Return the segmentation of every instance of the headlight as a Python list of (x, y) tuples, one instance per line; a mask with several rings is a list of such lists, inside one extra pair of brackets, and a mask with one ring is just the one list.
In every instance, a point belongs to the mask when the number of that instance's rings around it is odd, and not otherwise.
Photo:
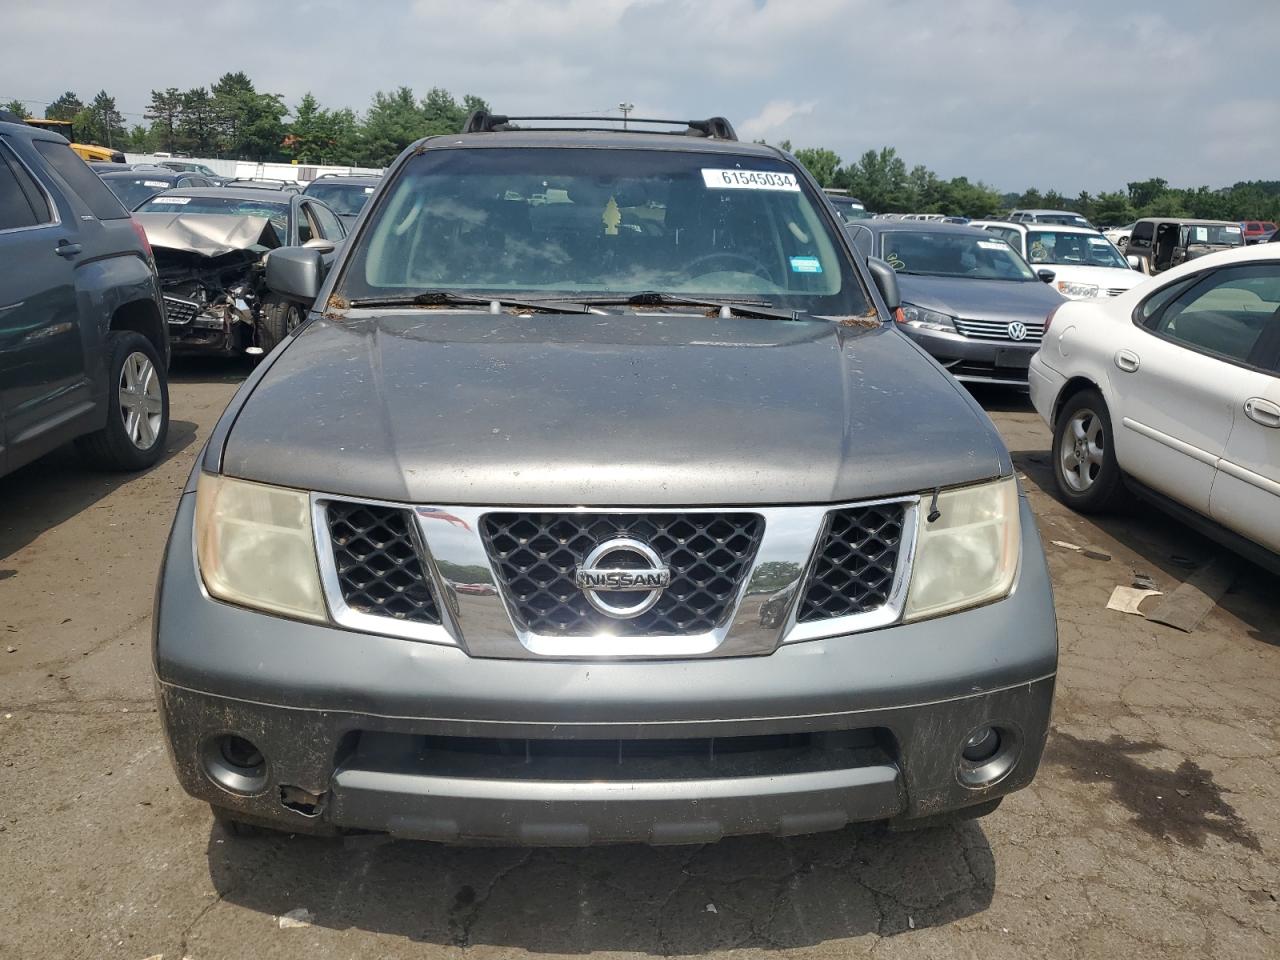
[(1019, 506), (1016, 479), (1008, 479), (939, 493), (937, 504), (940, 517), (930, 524), (925, 517), (931, 503), (927, 497), (921, 503), (911, 578), (904, 613), (904, 620), (922, 619), (1000, 599), (1010, 593), (1019, 562), (1020, 548)]
[(303, 492), (202, 473), (198, 480), (195, 525), (198, 563), (208, 593), (219, 599), (288, 616), (316, 620), (327, 619), (316, 559), (308, 495)]
[(904, 320), (907, 325), (918, 328), (952, 333), (957, 332), (952, 317), (943, 313), (927, 309), (908, 303), (903, 303), (901, 308)]
[(1098, 285), (1075, 283), (1068, 281), (1058, 281), (1057, 286), (1060, 293), (1070, 298), (1077, 299), (1097, 297), (1099, 290)]

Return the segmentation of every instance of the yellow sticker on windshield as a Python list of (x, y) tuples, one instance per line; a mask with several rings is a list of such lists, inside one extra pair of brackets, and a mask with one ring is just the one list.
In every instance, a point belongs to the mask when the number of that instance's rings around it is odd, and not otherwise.
[(619, 228), (622, 218), (618, 205), (615, 198), (611, 196), (603, 211), (602, 218), (605, 228), (605, 235), (619, 235)]

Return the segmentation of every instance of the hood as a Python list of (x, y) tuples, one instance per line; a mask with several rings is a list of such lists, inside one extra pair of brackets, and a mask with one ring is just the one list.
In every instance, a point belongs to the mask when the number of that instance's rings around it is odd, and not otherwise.
[(143, 227), (152, 246), (208, 257), (218, 257), (234, 251), (250, 251), (261, 252), (279, 246), (278, 238), (268, 219), (263, 217), (220, 214), (172, 214), (167, 213), (142, 213), (133, 215)]
[(1012, 467), (998, 434), (978, 405), (912, 343), (892, 329), (855, 330), (824, 321), (790, 322), (645, 314), (520, 316), (421, 311), (368, 315), (312, 322), (275, 360), (238, 415), (224, 448), (223, 470), (233, 476), (305, 489), (398, 501), (459, 505), (606, 506), (822, 503), (904, 493), (1005, 475)]
[(1016, 321), (1042, 323), (1050, 310), (1065, 299), (1049, 285), (1039, 281), (1008, 281), (907, 275), (899, 274), (899, 283), (902, 299), (918, 306), (959, 317), (976, 319), (991, 318), (1009, 322)]

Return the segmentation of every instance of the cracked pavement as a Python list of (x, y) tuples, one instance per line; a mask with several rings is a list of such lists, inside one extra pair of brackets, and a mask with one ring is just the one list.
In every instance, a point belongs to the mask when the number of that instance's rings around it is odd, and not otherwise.
[[(243, 371), (188, 360), (175, 373), (170, 457), (146, 476), (123, 478), (85, 472), (63, 451), (0, 481), (0, 635), (0, 716), (0, 957), (47, 958), (427, 957), (613, 954), (666, 955), (948, 957), (1275, 957), (1280, 941), (1280, 720), (1280, 581), (1241, 561), (1234, 587), (1192, 635), (1104, 608), (1112, 588), (1145, 572), (1167, 593), (1218, 551), (1209, 543), (1145, 507), (1100, 522), (1070, 513), (1052, 498), (1047, 431), (1017, 393), (980, 393), (1009, 444), (1040, 523), (1055, 585), (1063, 652), (1052, 736), (1038, 780), (983, 821), (904, 835), (868, 826), (792, 839), (748, 838), (695, 847), (529, 850), (439, 846), (371, 838), (230, 837), (176, 787), (150, 698), (149, 626), (152, 589), (173, 507), (196, 452)], [(281, 930), (277, 917), (303, 906), (312, 925)], [(1050, 544), (1063, 540), (1111, 557), (1106, 561)]]

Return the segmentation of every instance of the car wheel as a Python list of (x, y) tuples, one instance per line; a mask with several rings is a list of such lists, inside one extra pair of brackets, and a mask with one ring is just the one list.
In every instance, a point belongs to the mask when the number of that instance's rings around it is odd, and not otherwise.
[(1080, 512), (1104, 512), (1122, 505), (1126, 495), (1122, 473), (1115, 455), (1113, 434), (1109, 412), (1104, 400), (1096, 390), (1088, 389), (1072, 395), (1060, 411), (1055, 427), (1053, 443), (1053, 461), (1055, 478), (1059, 493), (1068, 506)]
[(280, 342), (300, 325), (305, 318), (305, 311), (298, 303), (285, 300), (269, 300), (263, 303), (259, 327), (259, 344), (265, 352), (269, 352)]
[(166, 368), (152, 343), (142, 335), (131, 331), (116, 331), (108, 334), (105, 342), (109, 386), (107, 422), (103, 429), (77, 439), (77, 446), (82, 456), (95, 466), (108, 470), (137, 471), (154, 465), (163, 454), (169, 425), (169, 398)]

